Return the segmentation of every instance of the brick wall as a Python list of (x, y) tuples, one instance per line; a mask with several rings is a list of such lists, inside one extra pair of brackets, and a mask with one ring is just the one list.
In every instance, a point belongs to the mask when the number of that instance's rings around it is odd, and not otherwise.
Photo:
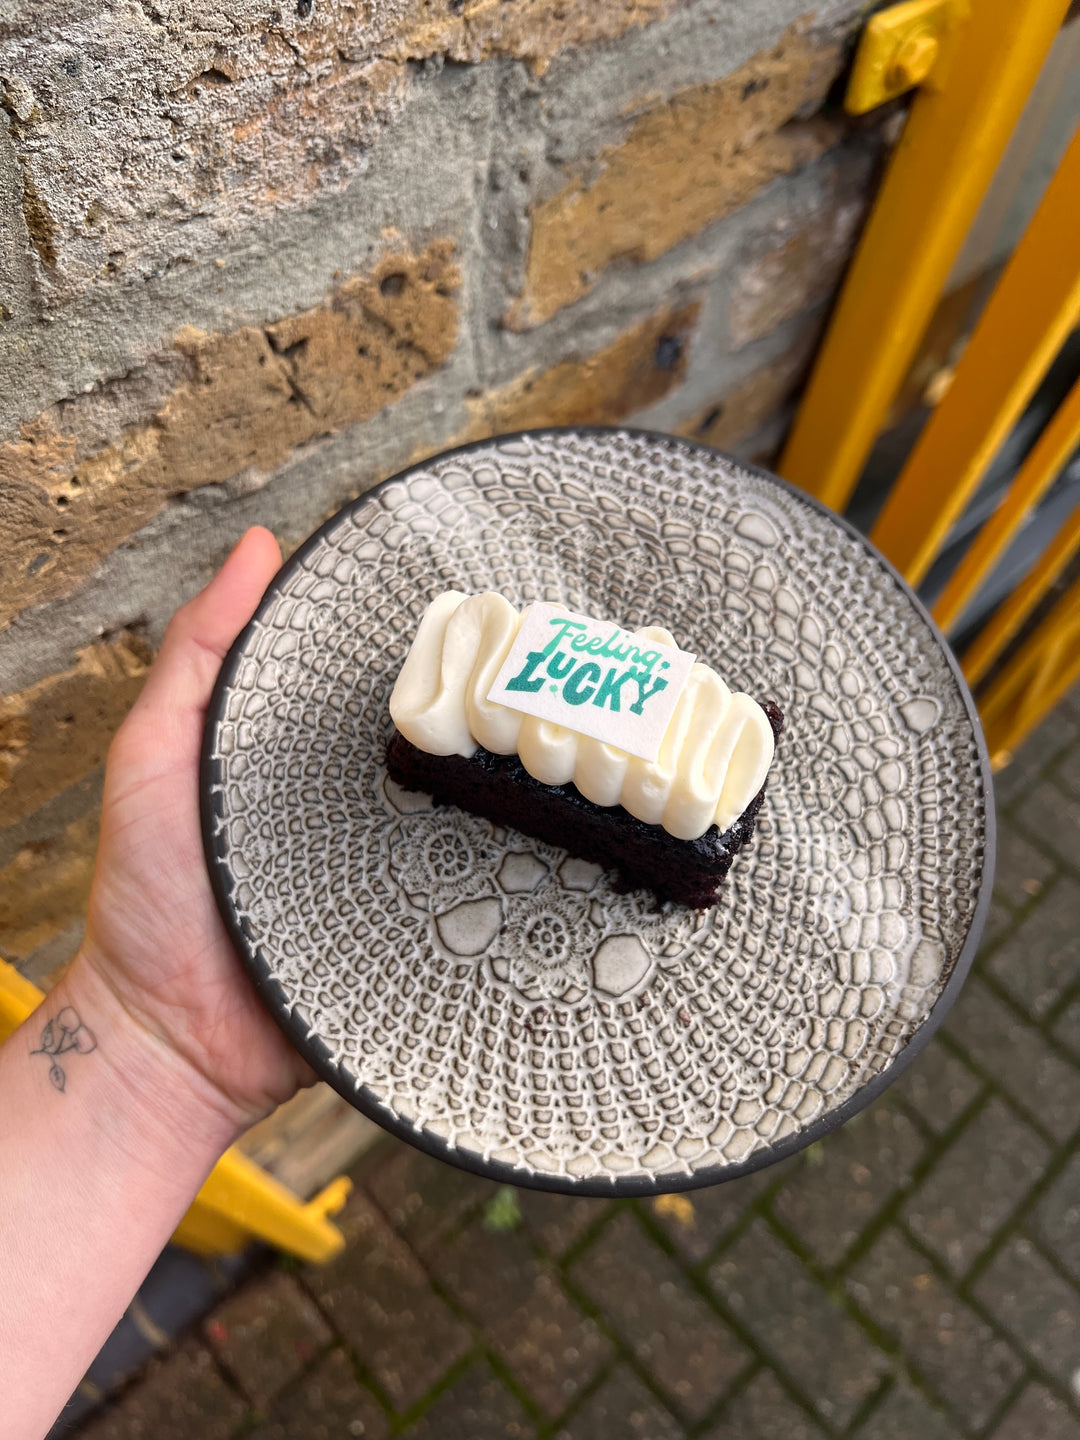
[(826, 0), (809, 16), (799, 0), (379, 0), (239, 0), (225, 9), (199, 0), (89, 0), (80, 8), (48, 0), (0, 29), (0, 953), (46, 984), (77, 946), (92, 860), (104, 756), (174, 608), (204, 583), (248, 524), (266, 523), (289, 549), (343, 503), (410, 461), (465, 439), (536, 424), (631, 420), (766, 460), (775, 451), (875, 182), (882, 149), (875, 125), (853, 126), (825, 102), (858, 21), (859, 0)]

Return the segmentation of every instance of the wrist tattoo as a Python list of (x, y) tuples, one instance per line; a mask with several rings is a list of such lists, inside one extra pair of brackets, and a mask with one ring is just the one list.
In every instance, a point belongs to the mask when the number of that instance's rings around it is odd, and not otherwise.
[(71, 1006), (65, 1006), (55, 1018), (46, 1022), (40, 1037), (40, 1048), (30, 1051), (32, 1055), (42, 1054), (50, 1057), (49, 1079), (55, 1088), (63, 1094), (66, 1084), (66, 1074), (56, 1057), (73, 1051), (80, 1054), (89, 1054), (97, 1048), (96, 1038)]

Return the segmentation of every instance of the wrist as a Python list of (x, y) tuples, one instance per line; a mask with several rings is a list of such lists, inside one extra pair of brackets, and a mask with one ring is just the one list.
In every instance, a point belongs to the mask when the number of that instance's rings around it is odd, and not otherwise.
[(171, 1046), (166, 1038), (128, 1008), (103, 974), (83, 950), (42, 1005), (43, 1024), (69, 1006), (92, 1038), (94, 1048), (85, 1055), (76, 1049), (54, 1059), (64, 1069), (65, 1093), (93, 1105), (96, 1122), (104, 1128), (127, 1162), (135, 1161), (169, 1179), (175, 1172), (177, 1152), (182, 1149), (188, 1166), (207, 1170), (246, 1127), (246, 1119), (210, 1081)]

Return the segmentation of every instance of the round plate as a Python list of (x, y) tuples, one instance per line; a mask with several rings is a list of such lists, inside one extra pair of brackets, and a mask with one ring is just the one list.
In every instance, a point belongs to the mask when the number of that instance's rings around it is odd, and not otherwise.
[[(503, 1181), (583, 1194), (651, 1194), (729, 1179), (806, 1145), (880, 1093), (933, 1031), (963, 981), (990, 898), (993, 821), (988, 761), (970, 695), (944, 642), (906, 585), (858, 533), (788, 485), (700, 446), (638, 431), (590, 429), (521, 433), (444, 454), (380, 485), (328, 522), (285, 564), (225, 663), (207, 719), (202, 782), (205, 848), (222, 913), (268, 1007), (317, 1072), (375, 1121), (427, 1151)], [(517, 605), (544, 599), (631, 627), (662, 623), (737, 690), (777, 701), (787, 717), (753, 844), (736, 859), (715, 909), (700, 913), (614, 889), (613, 876), (542, 843), (396, 787), (385, 774), (389, 694), (427, 602), (447, 588), (500, 592)]]

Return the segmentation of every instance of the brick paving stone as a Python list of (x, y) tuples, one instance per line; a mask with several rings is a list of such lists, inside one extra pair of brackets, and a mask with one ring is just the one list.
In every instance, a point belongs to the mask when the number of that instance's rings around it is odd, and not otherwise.
[(601, 1199), (566, 1196), (531, 1190), (521, 1190), (518, 1194), (518, 1201), (526, 1226), (548, 1254), (555, 1258), (561, 1258), (582, 1235), (608, 1211), (611, 1202)]
[(881, 1329), (894, 1337), (941, 1397), (951, 1405), (963, 1422), (977, 1428), (985, 1424), (1021, 1374), (1022, 1364), (1013, 1351), (976, 1313), (938, 1279), (928, 1263), (895, 1229), (887, 1229), (857, 1266), (848, 1281), (848, 1292)]
[(626, 1208), (573, 1266), (572, 1276), (633, 1350), (636, 1356), (681, 1410), (697, 1420), (707, 1411), (749, 1359), (748, 1353), (666, 1254), (646, 1235), (630, 1210)]
[(1062, 1279), (1028, 1240), (1015, 1236), (994, 1259), (975, 1285), (974, 1293), (1007, 1331), (1051, 1374), (1068, 1387), (1080, 1368), (1080, 1293)]
[(699, 1264), (711, 1254), (716, 1245), (737, 1222), (750, 1204), (777, 1178), (780, 1167), (772, 1166), (731, 1181), (678, 1195), (661, 1197), (650, 1204), (650, 1212), (676, 1248), (690, 1264)]
[(151, 1363), (144, 1378), (111, 1410), (91, 1423), (81, 1432), (80, 1440), (193, 1440), (225, 1440), (248, 1410), (245, 1401), (224, 1382), (208, 1349), (190, 1339), (169, 1357)]
[(551, 1418), (561, 1413), (611, 1355), (611, 1344), (568, 1298), (550, 1264), (537, 1259), (523, 1230), (490, 1234), (476, 1222), (439, 1253), (435, 1263), (438, 1276), (480, 1326), (491, 1345), (523, 1387)]
[(1016, 913), (997, 898), (992, 898), (989, 910), (982, 934), (979, 951), (975, 963), (977, 968), (984, 964), (988, 954), (1004, 933), (1016, 923)]
[(1052, 1034), (1080, 1059), (1080, 997), (1076, 997), (1065, 1007), (1053, 1025)]
[(1009, 821), (1003, 821), (997, 829), (997, 858), (994, 886), (995, 895), (1003, 899), (1013, 908), (1023, 908), (1034, 897), (1041, 894), (1047, 883), (1057, 872), (1056, 864)]
[(1055, 1139), (1064, 1140), (1075, 1130), (1080, 1116), (1080, 1070), (1054, 1052), (1036, 1028), (1022, 1020), (982, 982), (975, 978), (969, 980), (946, 1023), (948, 1032), (967, 1051), (970, 1057), (1000, 1084), (1030, 1117), (1040, 1123)]
[(982, 1083), (967, 1066), (935, 1038), (915, 1060), (896, 1086), (896, 1094), (910, 1105), (935, 1134), (942, 1134), (954, 1123), (980, 1092)]
[(619, 1365), (574, 1416), (569, 1424), (557, 1432), (556, 1440), (682, 1440), (684, 1429), (648, 1390), (626, 1365)]
[(347, 1239), (346, 1249), (330, 1264), (305, 1269), (307, 1286), (315, 1293), (334, 1326), (382, 1386), (397, 1409), (409, 1409), (472, 1346), (471, 1336), (431, 1288), (428, 1278), (410, 1249), (394, 1234), (361, 1191), (355, 1191), (338, 1221)]
[(1027, 833), (1049, 848), (1065, 863), (1076, 865), (1077, 837), (1080, 832), (1080, 799), (1049, 780), (1040, 781), (1017, 809), (1014, 817)]
[[(1080, 882), (1070, 876), (1062, 876), (1047, 890), (1017, 927), (1002, 943), (988, 962), (987, 970), (1035, 1017), (1041, 1019), (1080, 977)], [(1079, 829), (1074, 838), (1080, 848)]]
[(902, 1383), (896, 1383), (856, 1432), (857, 1440), (956, 1440), (957, 1431), (951, 1422), (931, 1406), (919, 1393)]
[(885, 1358), (807, 1272), (795, 1255), (777, 1239), (766, 1223), (759, 1219), (720, 1257), (709, 1273), (712, 1287), (751, 1332), (762, 1350), (789, 1374), (822, 1416), (840, 1428), (848, 1424), (887, 1366)]
[(203, 1334), (210, 1345), (256, 1407), (264, 1408), (273, 1396), (301, 1372), (319, 1350), (326, 1347), (333, 1336), (315, 1306), (293, 1277), (277, 1272), (246, 1287), (220, 1307), (203, 1325)]
[(479, 1363), (470, 1367), (452, 1388), (442, 1394), (426, 1413), (404, 1431), (405, 1440), (527, 1440), (535, 1434), (534, 1429), (520, 1403), (494, 1374), (487, 1364)]
[(1080, 729), (1068, 707), (1059, 707), (1050, 714), (1028, 738), (1014, 757), (1012, 763), (994, 777), (995, 794), (999, 807), (1008, 808), (1020, 797), (1028, 793), (1034, 780), (1071, 745)]
[[(243, 1432), (243, 1440), (354, 1440), (384, 1440), (390, 1431), (388, 1421), (372, 1394), (358, 1383), (348, 1357), (339, 1349), (328, 1356), (292, 1390), (276, 1402), (268, 1420), (253, 1430)], [(202, 1432), (194, 1431), (185, 1440), (203, 1440)]]
[(787, 1395), (774, 1373), (763, 1368), (724, 1410), (717, 1424), (706, 1431), (701, 1440), (823, 1440), (823, 1432), (815, 1421)]
[(958, 1276), (966, 1272), (1040, 1177), (1052, 1153), (1036, 1133), (1002, 1100), (994, 1096), (953, 1142), (900, 1212), (914, 1234)]
[(1080, 1440), (1080, 1422), (1042, 1386), (1030, 1385), (993, 1433), (993, 1440)]
[(823, 1142), (821, 1164), (803, 1167), (772, 1203), (773, 1211), (824, 1266), (837, 1264), (896, 1189), (908, 1182), (926, 1147), (917, 1127), (894, 1106), (886, 1101), (855, 1117)]
[(1053, 778), (1074, 794), (1080, 796), (1080, 745), (1074, 744), (1054, 767)]
[(1074, 1155), (1035, 1208), (1030, 1223), (1032, 1229), (1076, 1281), (1080, 1284), (1080, 1155)]
[(393, 1226), (423, 1258), (475, 1208), (492, 1197), (498, 1188), (495, 1184), (431, 1157), (409, 1145), (397, 1142), (371, 1171), (364, 1175), (364, 1186)]

